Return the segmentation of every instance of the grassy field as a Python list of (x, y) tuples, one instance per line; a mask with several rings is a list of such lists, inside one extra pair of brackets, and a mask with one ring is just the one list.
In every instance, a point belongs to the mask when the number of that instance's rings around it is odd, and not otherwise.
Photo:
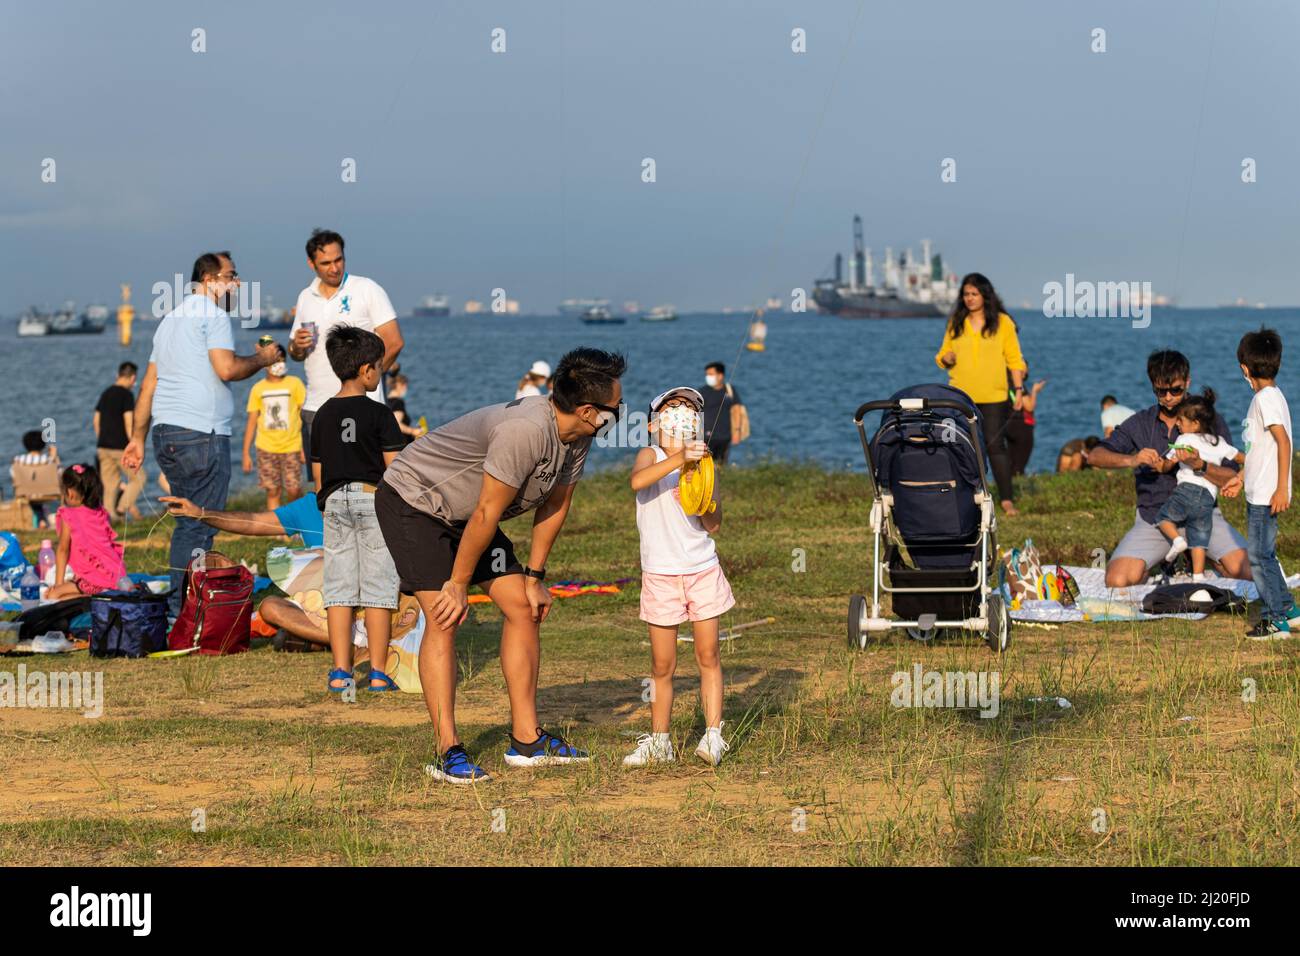
[[(688, 760), (670, 767), (625, 772), (619, 761), (649, 722), (641, 688), (650, 667), (635, 583), (619, 595), (559, 600), (543, 632), (541, 718), (594, 753), (589, 766), (526, 771), (505, 768), (506, 697), (496, 658), (500, 616), (480, 609), (461, 633), (458, 714), (465, 742), (497, 779), (474, 789), (435, 784), (421, 773), (433, 745), (422, 700), (412, 695), (365, 695), (350, 706), (324, 693), (325, 654), (276, 654), (266, 645), (234, 658), (91, 662), (83, 652), (58, 659), (0, 657), (0, 666), (103, 670), (105, 709), (99, 720), (54, 709), (0, 711), (0, 864), (909, 864), (1295, 864), (1300, 770), (1298, 640), (1265, 645), (1247, 641), (1242, 618), (1017, 628), (1010, 652), (1000, 660), (976, 640), (922, 645), (895, 636), (852, 652), (844, 639), (847, 596), (868, 586), (867, 494), (864, 477), (775, 464), (725, 473), (726, 517), (717, 541), (738, 601), (731, 624), (772, 615), (778, 620), (723, 645), (729, 758), (715, 771), (691, 754), (700, 729), (695, 664), (683, 643), (672, 734)], [(1002, 546), (1032, 536), (1046, 560), (1090, 564), (1094, 548), (1112, 549), (1131, 520), (1134, 494), (1128, 473), (1036, 477), (1022, 484), (1022, 516), (1002, 523)], [(610, 579), (638, 574), (637, 537), (625, 473), (585, 480), (550, 564), (552, 578)], [(892, 708), (890, 675), (915, 663), (930, 671), (998, 670), (1003, 700), (994, 720), (968, 710)], [(166, 522), (131, 529), (128, 552), (132, 571), (165, 565)], [(261, 562), (269, 541), (221, 536), (219, 549)], [(1300, 559), (1300, 534), (1288, 516), (1279, 545), (1288, 570)], [(1064, 695), (1074, 708), (1061, 712), (1028, 702), (1037, 695)], [(1224, 505), (1230, 519), (1243, 529), (1240, 499)], [(505, 526), (517, 540), (529, 532), (526, 519)], [(1242, 700), (1246, 679), (1256, 688), (1253, 703)], [(207, 829), (191, 826), (200, 809)]]

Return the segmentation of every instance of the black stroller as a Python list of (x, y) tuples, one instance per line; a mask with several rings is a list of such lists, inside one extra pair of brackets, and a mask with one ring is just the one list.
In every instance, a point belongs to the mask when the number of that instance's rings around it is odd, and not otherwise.
[[(862, 594), (850, 596), (847, 635), (851, 646), (864, 649), (868, 633), (904, 628), (912, 638), (928, 642), (942, 630), (958, 630), (982, 635), (994, 652), (1003, 652), (1010, 643), (1010, 619), (992, 571), (997, 558), (995, 501), (986, 483), (986, 454), (981, 413), (964, 392), (946, 385), (928, 384), (904, 388), (887, 400), (864, 403), (854, 415), (865, 454), (872, 494), (870, 518), (874, 551), (871, 606)], [(873, 437), (868, 441), (863, 416), (876, 411), (884, 413)], [(881, 591), (890, 594), (894, 620), (881, 615)]]

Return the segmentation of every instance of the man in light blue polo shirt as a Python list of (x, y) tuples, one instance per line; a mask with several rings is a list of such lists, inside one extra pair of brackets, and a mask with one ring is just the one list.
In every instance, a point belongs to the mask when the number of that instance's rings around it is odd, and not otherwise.
[[(189, 295), (160, 321), (135, 410), (134, 434), (122, 456), (123, 467), (133, 472), (142, 465), (145, 440), (152, 424), (155, 456), (174, 495), (189, 499), (203, 508), (224, 509), (231, 473), (230, 448), (233, 396), (228, 382), (246, 379), (278, 359), (274, 344), (259, 347), (255, 355), (236, 356), (230, 317), (226, 310), (237, 294), (239, 279), (229, 252), (205, 253), (194, 262)], [(171, 614), (179, 614), (184, 573), (195, 553), (210, 549), (216, 530), (190, 517), (179, 517), (172, 534), (169, 563), (172, 590), (169, 599)]]

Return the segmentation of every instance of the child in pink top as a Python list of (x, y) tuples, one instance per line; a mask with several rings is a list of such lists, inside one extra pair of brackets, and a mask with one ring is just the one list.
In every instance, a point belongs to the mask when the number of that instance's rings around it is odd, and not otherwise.
[(651, 733), (639, 736), (636, 749), (623, 760), (624, 766), (635, 767), (675, 761), (670, 731), (677, 638), (680, 624), (691, 622), (695, 655), (700, 674), (700, 696), (706, 730), (695, 753), (715, 767), (729, 747), (722, 737), (723, 677), (719, 657), (719, 617), (736, 604), (729, 583), (723, 573), (711, 535), (719, 529), (722, 518), (720, 507), (705, 515), (686, 515), (681, 505), (679, 485), (682, 465), (700, 461), (709, 451), (702, 440), (704, 399), (696, 389), (678, 386), (652, 400), (650, 430), (658, 442), (637, 453), (630, 484), (636, 495), (636, 518), (641, 541), (642, 588), (640, 617), (649, 627), (652, 660)]
[[(74, 464), (65, 469), (61, 476), (62, 506), (55, 514), (59, 537), (56, 553), (55, 583), (47, 592), (46, 599), (59, 600), (84, 594), (88, 595), (115, 588), (126, 572), (123, 556), (124, 548), (117, 540), (108, 515), (102, 506), (103, 485), (96, 469), (89, 464)], [(64, 582), (65, 570), (69, 566), (72, 570), (75, 580)]]

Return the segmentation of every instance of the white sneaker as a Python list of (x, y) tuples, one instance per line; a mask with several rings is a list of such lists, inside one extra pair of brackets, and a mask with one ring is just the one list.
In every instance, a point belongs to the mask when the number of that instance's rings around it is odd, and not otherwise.
[(724, 722), (720, 722), (718, 726), (706, 729), (695, 752), (699, 756), (711, 765), (716, 766), (721, 762), (723, 754), (729, 750), (729, 744), (723, 739), (721, 731)]
[(642, 734), (638, 736), (636, 749), (624, 758), (622, 762), (625, 767), (643, 767), (653, 763), (670, 763), (675, 761), (675, 755), (670, 738), (666, 732), (662, 734)]
[(1188, 549), (1188, 544), (1184, 537), (1180, 535), (1174, 538), (1168, 551), (1165, 557), (1166, 562), (1171, 561), (1179, 555)]

